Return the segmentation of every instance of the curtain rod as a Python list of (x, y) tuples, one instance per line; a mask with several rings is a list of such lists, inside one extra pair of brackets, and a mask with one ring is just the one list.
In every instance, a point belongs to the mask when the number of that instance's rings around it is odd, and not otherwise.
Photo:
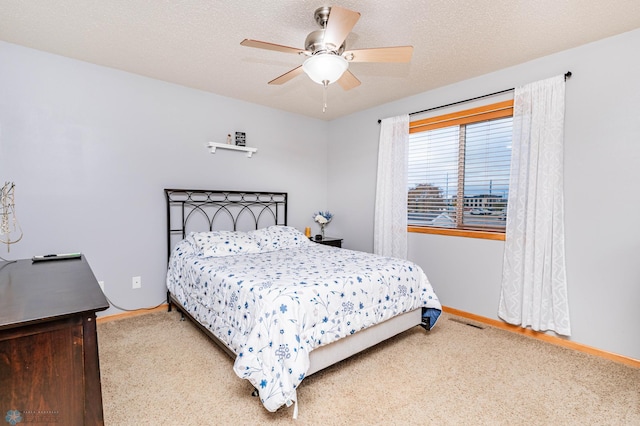
[[(515, 88), (507, 89), (467, 99), (435, 107), (430, 108), (423, 110), (410, 113), (407, 115), (413, 115), (431, 111), (447, 107), (480, 99), (493, 96), (500, 94), (509, 92), (515, 90)], [(572, 72), (570, 70), (564, 74), (565, 81), (572, 76)], [(382, 120), (378, 118), (378, 124), (380, 124)]]

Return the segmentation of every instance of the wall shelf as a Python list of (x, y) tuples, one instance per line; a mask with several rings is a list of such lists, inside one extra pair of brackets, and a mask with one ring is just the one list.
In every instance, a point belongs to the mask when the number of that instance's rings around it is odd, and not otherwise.
[(248, 158), (252, 158), (253, 153), (257, 152), (257, 148), (248, 147), (244, 146), (239, 146), (221, 143), (209, 142), (208, 147), (210, 148), (210, 152), (213, 154), (215, 153), (217, 148), (246, 152)]

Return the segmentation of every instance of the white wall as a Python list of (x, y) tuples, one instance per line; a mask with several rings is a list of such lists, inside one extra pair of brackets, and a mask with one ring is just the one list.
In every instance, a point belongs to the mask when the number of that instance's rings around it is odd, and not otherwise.
[[(0, 256), (13, 259), (48, 253), (83, 252), (99, 280), (105, 280), (105, 293), (117, 305), (126, 308), (149, 307), (165, 300), (166, 234), (164, 187), (234, 190), (285, 191), (289, 193), (289, 224), (301, 229), (312, 224), (311, 214), (326, 204), (327, 135), (328, 123), (70, 59), (0, 42), (0, 182), (16, 182), (16, 212), (25, 237), (8, 252), (5, 246), (0, 246)], [(249, 159), (243, 153), (219, 150), (212, 156), (206, 147), (208, 141), (225, 142), (226, 135), (236, 131), (247, 132), (247, 144), (259, 150)], [(142, 276), (142, 288), (133, 291), (131, 281), (133, 276)], [(111, 307), (106, 313), (116, 313)]]
[[(337, 215), (331, 226), (333, 234), (343, 235), (346, 247), (370, 251), (373, 246), (372, 235), (378, 136), (378, 119), (421, 110), (521, 85), (569, 71), (574, 72), (566, 87), (565, 166), (566, 254), (573, 341), (640, 360), (640, 333), (637, 322), (640, 305), (640, 227), (638, 223), (640, 199), (635, 188), (640, 182), (640, 61), (640, 29), (631, 32), (378, 107), (331, 122), (329, 149), (329, 207)], [(503, 242), (435, 235), (409, 234), (409, 257), (423, 266), (444, 305), (496, 319), (501, 277)]]

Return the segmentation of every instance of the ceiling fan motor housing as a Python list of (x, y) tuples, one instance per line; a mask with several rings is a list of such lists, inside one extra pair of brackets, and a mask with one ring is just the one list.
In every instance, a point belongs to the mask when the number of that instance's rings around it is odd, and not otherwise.
[(341, 46), (338, 47), (331, 44), (325, 44), (324, 40), (325, 30), (326, 29), (322, 29), (311, 32), (306, 38), (305, 41), (305, 50), (312, 52), (311, 54), (314, 55), (318, 53), (331, 53), (340, 55), (345, 51), (346, 42), (343, 42)]

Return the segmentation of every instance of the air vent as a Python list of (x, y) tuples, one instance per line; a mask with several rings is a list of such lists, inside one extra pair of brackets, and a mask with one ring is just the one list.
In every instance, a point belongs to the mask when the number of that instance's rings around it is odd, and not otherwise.
[(456, 322), (462, 324), (479, 329), (483, 330), (485, 327), (481, 325), (467, 321), (467, 320), (459, 318), (449, 318), (450, 321)]

